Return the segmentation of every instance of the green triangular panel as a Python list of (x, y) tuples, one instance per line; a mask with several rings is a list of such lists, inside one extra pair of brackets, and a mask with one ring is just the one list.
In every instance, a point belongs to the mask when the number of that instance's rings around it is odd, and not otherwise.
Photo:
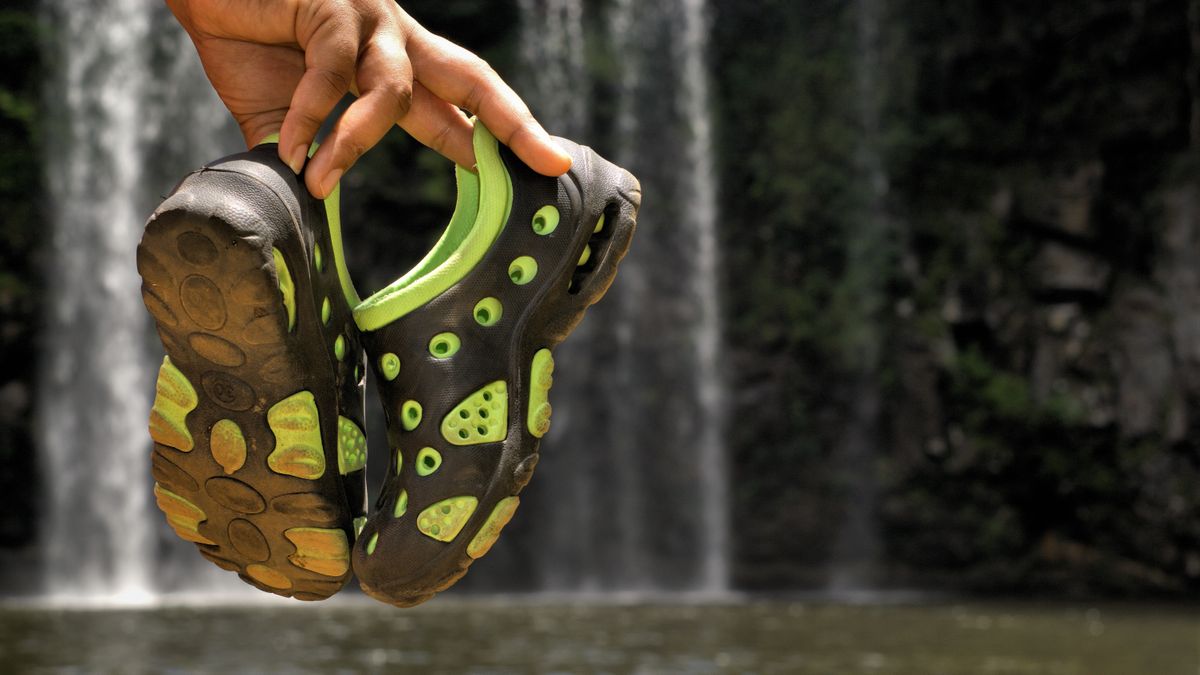
[(453, 409), (443, 420), (441, 426), (442, 435), (451, 444), (462, 446), (501, 441), (505, 439), (508, 425), (507, 412), (507, 384), (500, 380), (486, 385), (470, 395)]

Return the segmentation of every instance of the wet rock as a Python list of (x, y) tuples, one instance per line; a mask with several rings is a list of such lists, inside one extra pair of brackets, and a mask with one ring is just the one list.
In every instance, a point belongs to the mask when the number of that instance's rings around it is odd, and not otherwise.
[(1165, 430), (1167, 406), (1171, 398), (1174, 385), (1173, 368), (1168, 318), (1161, 297), (1151, 289), (1144, 287), (1135, 287), (1120, 291), (1114, 301), (1113, 320), (1115, 326), (1114, 365), (1118, 395), (1117, 413), (1121, 432), (1125, 437), (1136, 437), (1153, 434), (1161, 435)]
[(1107, 285), (1111, 272), (1111, 266), (1105, 261), (1085, 251), (1054, 241), (1049, 241), (1044, 243), (1034, 261), (1035, 278), (1041, 291), (1051, 294), (1061, 293), (1068, 294), (1085, 294), (1102, 295)]

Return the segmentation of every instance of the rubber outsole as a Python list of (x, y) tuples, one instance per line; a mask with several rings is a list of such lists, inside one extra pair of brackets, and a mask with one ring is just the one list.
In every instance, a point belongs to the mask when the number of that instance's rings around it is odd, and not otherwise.
[(191, 175), (150, 219), (136, 254), (144, 301), (155, 322), (166, 353), (151, 418), (152, 464), (157, 502), (180, 537), (196, 544), (202, 556), (263, 591), (303, 600), (321, 600), (339, 590), (350, 577), (349, 551), (364, 504), (365, 441), (362, 437), (361, 353), (348, 306), (328, 270), (319, 270), (320, 249), (331, 251), (326, 227), (303, 228), (281, 200), (288, 197), (237, 171), (208, 171)]

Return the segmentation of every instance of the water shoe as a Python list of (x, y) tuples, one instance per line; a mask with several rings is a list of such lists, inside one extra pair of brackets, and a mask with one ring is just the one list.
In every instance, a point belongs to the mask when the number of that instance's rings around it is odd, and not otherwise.
[(304, 600), (321, 600), (338, 591), (350, 576), (350, 547), (365, 510), (365, 440), (363, 430), (363, 356), (351, 309), (359, 301), (345, 269), (336, 194), (323, 202), (310, 196), (300, 178), (278, 159), (275, 144), (264, 145), (218, 161), (186, 177), (150, 218), (136, 254), (144, 302), (155, 322), (165, 350), (149, 425), (154, 444), (152, 464), (157, 504), (178, 536), (196, 544), (202, 556), (264, 591)]
[(591, 149), (558, 139), (573, 157), (573, 168), (559, 179), (542, 176), (523, 165), (477, 121), (474, 136), (478, 175), (458, 168), (458, 203), (449, 225), (432, 251), (409, 273), (358, 305), (354, 313), (385, 409), (392, 459), (378, 502), (353, 549), (353, 568), (366, 594), (397, 606), (417, 605), (459, 580), (473, 561), (486, 554), (519, 505), (518, 494), (529, 481), (537, 463), (539, 441), (549, 429), (551, 409), (548, 399), (554, 365), (551, 349), (561, 342), (609, 287), (633, 235), (641, 194), (635, 177), (597, 156)]

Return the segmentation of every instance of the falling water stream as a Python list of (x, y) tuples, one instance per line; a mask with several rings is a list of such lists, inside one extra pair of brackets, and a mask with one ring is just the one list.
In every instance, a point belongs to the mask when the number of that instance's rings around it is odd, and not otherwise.
[(854, 71), (856, 90), (854, 113), (860, 133), (855, 155), (857, 179), (863, 194), (854, 224), (849, 231), (846, 287), (857, 310), (848, 333), (861, 337), (852, 343), (850, 356), (858, 370), (851, 385), (853, 400), (845, 433), (831, 460), (845, 485), (844, 512), (830, 556), (828, 586), (835, 595), (867, 594), (877, 587), (877, 568), (882, 549), (876, 516), (880, 492), (875, 472), (881, 433), (881, 396), (878, 374), (883, 343), (878, 326), (885, 293), (878, 270), (886, 268), (886, 245), (891, 227), (885, 201), (890, 184), (881, 149), (881, 16), (884, 0), (856, 0), (851, 11), (856, 21)]
[(167, 176), (176, 175), (216, 149), (230, 148), (226, 117), (204, 79), (191, 48), (162, 5), (141, 0), (111, 0), (81, 9), (74, 0), (46, 0), (42, 7), (49, 38), (45, 53), (54, 75), (46, 94), (49, 119), (46, 162), (53, 232), (44, 325), (45, 355), (38, 401), (38, 453), (47, 482), (43, 543), (46, 591), (64, 597), (137, 602), (156, 594), (156, 538), (161, 528), (149, 505), (149, 444), (146, 427), (154, 367), (148, 324), (140, 299), (134, 252), (143, 222)]
[[(720, 592), (728, 583), (728, 537), (723, 388), (721, 381), (716, 192), (705, 57), (708, 27), (704, 0), (671, 0), (647, 5), (615, 0), (605, 20), (585, 23), (583, 0), (522, 0), (523, 87), (535, 111), (550, 130), (595, 146), (640, 177), (645, 197), (634, 244), (613, 288), (561, 350), (555, 392), (555, 426), (545, 444), (538, 480), (531, 484), (521, 535), (541, 553), (532, 561), (540, 588), (556, 590), (675, 590)], [(586, 38), (602, 37), (612, 49), (618, 66), (612, 130), (588, 113), (598, 106), (585, 66)], [(604, 33), (585, 34), (584, 26), (605, 26)]]

